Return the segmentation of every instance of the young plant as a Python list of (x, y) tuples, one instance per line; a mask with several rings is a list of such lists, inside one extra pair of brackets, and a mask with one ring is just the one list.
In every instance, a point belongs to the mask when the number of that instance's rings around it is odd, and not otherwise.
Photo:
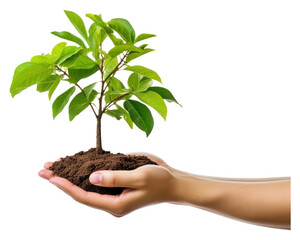
[[(147, 105), (155, 109), (165, 120), (167, 115), (167, 109), (165, 101), (178, 103), (170, 91), (165, 88), (157, 86), (152, 86), (154, 81), (161, 83), (161, 79), (155, 71), (139, 65), (128, 65), (136, 58), (153, 51), (147, 44), (137, 45), (142, 41), (156, 36), (144, 33), (137, 36), (131, 24), (124, 18), (115, 18), (107, 22), (102, 21), (101, 15), (86, 14), (93, 22), (87, 32), (84, 22), (75, 12), (65, 11), (65, 13), (82, 38), (66, 31), (52, 32), (52, 34), (76, 44), (76, 46), (70, 46), (65, 42), (58, 43), (52, 50), (51, 54), (43, 54), (32, 57), (30, 61), (20, 64), (15, 70), (10, 89), (12, 97), (29, 87), (35, 85), (38, 92), (48, 92), (49, 101), (57, 87), (64, 82), (72, 86), (56, 98), (52, 105), (53, 119), (63, 110), (69, 101), (69, 116), (70, 122), (86, 108), (90, 107), (97, 121), (97, 134), (96, 149), (98, 154), (103, 154), (101, 131), (101, 121), (104, 113), (119, 120), (123, 118), (132, 129), (134, 124), (148, 135), (152, 132), (154, 123), (152, 115)], [(124, 70), (132, 72), (127, 81), (127, 87), (116, 77), (117, 71)], [(84, 81), (80, 81), (98, 72), (100, 73), (99, 80), (82, 88)], [(112, 48), (106, 51), (103, 47), (108, 41), (112, 42)], [(70, 101), (76, 90), (80, 92)], [(131, 99), (134, 95), (139, 101)], [(118, 103), (123, 100), (123, 107)]]

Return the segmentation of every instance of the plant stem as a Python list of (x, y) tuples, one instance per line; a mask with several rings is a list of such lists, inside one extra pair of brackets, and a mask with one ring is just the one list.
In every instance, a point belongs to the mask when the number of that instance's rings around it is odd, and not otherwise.
[(101, 128), (101, 123), (102, 115), (100, 115), (99, 117), (98, 115), (97, 122), (97, 127), (96, 142), (96, 150), (97, 154), (103, 154), (104, 152), (102, 146)]

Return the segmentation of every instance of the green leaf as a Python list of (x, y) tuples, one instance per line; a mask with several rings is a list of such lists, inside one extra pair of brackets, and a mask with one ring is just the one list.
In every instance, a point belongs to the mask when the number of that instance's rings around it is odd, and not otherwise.
[(96, 66), (94, 65), (96, 65), (94, 61), (87, 56), (83, 55), (79, 55), (76, 59), (74, 63), (71, 67), (73, 69), (90, 69), (94, 67)]
[(142, 66), (137, 65), (135, 66), (129, 66), (124, 69), (125, 70), (131, 71), (142, 75), (143, 76), (147, 77), (151, 79), (156, 80), (160, 82), (161, 82), (161, 78), (159, 76), (156, 72), (152, 70)]
[(148, 91), (144, 92), (134, 93), (135, 96), (140, 100), (148, 105), (152, 107), (166, 120), (167, 112), (167, 108), (165, 103), (162, 97), (158, 94), (154, 92), (150, 91)]
[(96, 83), (93, 83), (89, 85), (84, 88), (83, 89), (84, 92), (89, 103), (93, 101), (94, 99), (93, 95), (92, 97), (93, 94), (91, 94), (94, 88), (98, 82), (94, 82)]
[(52, 108), (53, 119), (62, 111), (75, 91), (75, 87), (73, 86), (63, 93), (57, 97), (53, 103)]
[(83, 38), (87, 41), (88, 38), (85, 26), (83, 21), (80, 16), (75, 13), (74, 12), (65, 10), (65, 14), (66, 14), (70, 21), (73, 25)]
[(115, 46), (122, 45), (123, 44), (123, 40), (118, 38), (113, 34), (112, 33), (107, 35), (109, 36), (109, 37)]
[(55, 61), (59, 58), (64, 48), (65, 48), (67, 44), (66, 42), (62, 42), (60, 43), (59, 43), (53, 47), (51, 54), (53, 57)]
[(161, 87), (151, 87), (147, 90), (155, 92), (158, 94), (164, 99), (169, 102), (174, 102), (181, 106), (177, 101), (173, 95), (168, 89)]
[(109, 27), (110, 27), (114, 30), (121, 36), (124, 41), (129, 43), (133, 43), (135, 38), (135, 33), (132, 27), (129, 22), (125, 19), (120, 19), (120, 18), (118, 19), (112, 19), (112, 20), (108, 22)]
[(93, 53), (93, 55), (97, 61), (99, 58), (99, 50), (100, 44), (104, 41), (107, 36), (105, 30), (100, 27), (99, 27), (94, 23), (93, 23), (90, 28), (89, 31), (89, 36), (88, 41), (89, 39), (89, 45)]
[(108, 109), (105, 113), (110, 116), (114, 117), (118, 120), (120, 120), (123, 116), (123, 118), (127, 123), (132, 130), (133, 126), (133, 123), (131, 118), (128, 112), (120, 106), (118, 105), (116, 105), (117, 109), (109, 110)]
[(127, 63), (141, 56), (150, 52), (154, 51), (154, 49), (146, 48), (148, 49), (145, 49), (141, 52), (130, 52), (126, 58), (126, 61)]
[(112, 19), (112, 21), (117, 22), (121, 24), (129, 31), (130, 35), (130, 39), (131, 41), (129, 42), (133, 43), (135, 40), (135, 32), (132, 26), (128, 20), (121, 18), (116, 18)]
[(153, 83), (152, 79), (151, 79), (144, 77), (140, 80), (138, 87), (139, 88), (135, 90), (138, 92), (142, 92), (145, 91), (150, 87), (151, 87)]
[(31, 62), (27, 62), (20, 64), (15, 70), (11, 86), (10, 87), (10, 92), (12, 96), (13, 97), (25, 89), (31, 86), (40, 82), (49, 76), (53, 71), (53, 67), (50, 65)]
[(57, 32), (58, 31), (54, 31), (50, 33), (61, 38), (67, 40), (74, 42), (81, 46), (81, 47), (86, 48), (86, 47), (84, 43), (81, 39), (69, 32), (65, 31)]
[(118, 45), (112, 48), (108, 53), (111, 57), (115, 57), (122, 53), (122, 52), (127, 51), (143, 52), (143, 50), (139, 48), (132, 45), (126, 44), (122, 44), (124, 45)]
[[(69, 108), (69, 120), (71, 121), (79, 114), (89, 106), (89, 102), (90, 103), (94, 100), (98, 93), (98, 92), (92, 89), (91, 90), (88, 98), (87, 100), (86, 94), (84, 94), (81, 92), (76, 95), (72, 100), (70, 103)], [(84, 91), (85, 93), (85, 89), (83, 89)], [(91, 84), (94, 85), (96, 84)]]
[(129, 77), (127, 83), (129, 88), (130, 88), (134, 91), (138, 89), (139, 83), (140, 79), (141, 81), (141, 77), (140, 75), (136, 73), (132, 73)]
[(31, 58), (30, 62), (45, 64), (52, 65), (50, 64), (54, 64), (54, 59), (52, 55), (46, 54), (48, 55), (37, 55)]
[[(51, 100), (51, 98), (54, 92), (59, 84), (61, 80), (62, 79), (58, 79), (54, 81), (49, 90), (48, 95), (49, 100)], [(63, 78), (63, 75), (62, 76)]]
[(117, 57), (109, 57), (105, 59), (104, 64), (104, 72), (105, 70), (104, 78), (105, 78), (116, 68), (118, 64), (118, 60)]
[(97, 25), (104, 29), (107, 34), (109, 34), (113, 33), (113, 31), (110, 27), (109, 28), (106, 24), (102, 19), (101, 15), (90, 14), (86, 14), (86, 16), (93, 20)]
[(154, 121), (151, 113), (149, 109), (143, 104), (137, 101), (133, 100), (126, 100), (124, 103), (124, 107), (128, 112), (132, 120), (138, 128), (145, 132), (148, 137), (152, 130), (154, 125)]
[(68, 72), (71, 79), (70, 80), (71, 83), (76, 83), (80, 80), (88, 77), (92, 75), (98, 71), (99, 70), (97, 65), (96, 64), (93, 68), (87, 69), (68, 69)]
[(135, 40), (135, 43), (149, 38), (157, 36), (153, 34), (148, 34), (142, 33), (144, 34), (140, 34)]
[(81, 47), (69, 46), (68, 46), (63, 49), (59, 58), (56, 62), (56, 63), (60, 65), (62, 63), (67, 59), (71, 57), (77, 53), (82, 49)]
[(112, 91), (114, 90), (118, 90), (125, 89), (125, 87), (122, 82), (118, 79), (114, 77), (110, 77), (108, 81), (108, 88), (112, 90)]
[(53, 83), (57, 80), (61, 80), (63, 76), (64, 75), (58, 75), (54, 74), (56, 75), (51, 75), (43, 80), (37, 84), (37, 91), (42, 92), (48, 91), (51, 87)]

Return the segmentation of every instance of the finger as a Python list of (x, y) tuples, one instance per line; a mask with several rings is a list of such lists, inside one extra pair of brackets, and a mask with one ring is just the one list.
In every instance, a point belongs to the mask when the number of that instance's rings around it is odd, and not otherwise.
[(142, 182), (142, 177), (140, 173), (139, 175), (139, 171), (135, 170), (127, 171), (116, 171), (118, 170), (110, 171), (99, 171), (95, 172), (90, 175), (89, 179), (91, 183), (98, 186), (109, 187), (118, 187), (133, 188), (137, 188), (141, 186)]
[(50, 169), (48, 168), (51, 167), (53, 163), (54, 162), (49, 162), (51, 161), (47, 162), (44, 164), (44, 168), (46, 169)]
[(101, 195), (97, 193), (91, 192), (87, 192), (72, 183), (66, 179), (58, 177), (52, 177), (49, 181), (69, 195), (77, 201), (81, 203), (92, 207), (99, 208), (106, 211), (111, 212), (113, 212), (116, 207), (119, 198), (117, 196), (109, 195)]
[(42, 169), (38, 174), (39, 176), (47, 180), (49, 180), (53, 175), (52, 171), (46, 169)]

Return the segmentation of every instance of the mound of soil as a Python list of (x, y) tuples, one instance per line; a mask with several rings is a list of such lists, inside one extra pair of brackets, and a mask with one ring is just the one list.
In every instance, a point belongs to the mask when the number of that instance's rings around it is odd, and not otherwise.
[(54, 162), (52, 166), (48, 169), (52, 170), (54, 175), (57, 176), (68, 179), (69, 181), (87, 191), (103, 194), (117, 195), (121, 194), (124, 188), (113, 188), (101, 187), (93, 185), (89, 182), (89, 177), (92, 172), (99, 170), (132, 170), (147, 164), (151, 164), (158, 165), (145, 156), (125, 155), (120, 153), (114, 154), (107, 152), (103, 154), (96, 154), (96, 148), (92, 148), (85, 152), (81, 151), (72, 156), (67, 156), (59, 161)]

